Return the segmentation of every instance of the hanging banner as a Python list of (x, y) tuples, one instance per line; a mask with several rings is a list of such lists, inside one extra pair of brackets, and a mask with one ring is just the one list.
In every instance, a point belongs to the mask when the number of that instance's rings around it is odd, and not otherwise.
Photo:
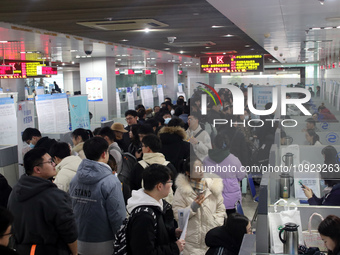
[(67, 97), (65, 93), (60, 94), (56, 94), (50, 95), (51, 94), (40, 95), (36, 96), (36, 107), (38, 119), (39, 129), (41, 133), (64, 133), (69, 131), (69, 118), (67, 101)]
[(117, 118), (121, 118), (121, 106), (120, 102), (119, 91), (117, 87), (116, 90), (116, 106), (117, 112), (116, 112), (117, 114)]
[(68, 97), (69, 99), (69, 105), (71, 124), (71, 129), (72, 131), (78, 128), (89, 129), (90, 131), (90, 125), (89, 110), (88, 99), (87, 95), (80, 95), (78, 96), (72, 96)]
[(160, 105), (163, 101), (164, 103), (164, 97), (163, 86), (161, 85), (157, 85), (158, 94), (159, 104)]
[(152, 89), (154, 88), (150, 85), (148, 86), (142, 86), (141, 89), (142, 104), (144, 105), (146, 109), (151, 108), (153, 109), (154, 105), (153, 98), (153, 94)]
[(17, 123), (16, 112), (14, 103), (14, 99), (10, 98), (0, 98), (0, 144), (3, 145), (16, 145), (18, 141), (17, 140)]
[(133, 88), (129, 87), (127, 87), (127, 95), (128, 105), (128, 109), (134, 109), (135, 107), (135, 101), (134, 97)]
[(86, 93), (88, 96), (88, 101), (103, 101), (103, 93), (102, 78), (100, 77), (88, 77), (90, 78), (86, 78)]

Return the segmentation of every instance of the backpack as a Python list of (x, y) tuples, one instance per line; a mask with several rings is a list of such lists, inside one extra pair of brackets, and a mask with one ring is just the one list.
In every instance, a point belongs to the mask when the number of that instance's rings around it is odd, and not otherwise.
[(128, 255), (128, 249), (127, 232), (129, 220), (135, 215), (141, 213), (147, 213), (149, 214), (153, 217), (154, 221), (155, 235), (157, 231), (157, 218), (152, 208), (145, 206), (141, 206), (136, 208), (131, 212), (131, 213), (124, 221), (120, 228), (115, 235), (114, 238), (113, 247), (114, 245), (114, 251), (113, 255)]
[[(127, 201), (127, 199), (131, 197), (130, 179), (131, 179), (132, 172), (134, 168), (137, 163), (137, 160), (131, 153), (127, 152), (120, 152), (122, 156), (122, 166), (120, 172), (116, 173), (118, 178), (121, 182), (124, 187), (124, 200)], [(117, 148), (113, 147), (115, 150), (119, 151)]]

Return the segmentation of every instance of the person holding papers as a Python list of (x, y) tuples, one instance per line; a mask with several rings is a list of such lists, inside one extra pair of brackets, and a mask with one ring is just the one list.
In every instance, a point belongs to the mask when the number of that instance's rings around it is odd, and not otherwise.
[(201, 161), (197, 158), (188, 158), (182, 162), (180, 171), (181, 171), (176, 180), (177, 189), (174, 196), (173, 203), (173, 209), (176, 220), (178, 220), (179, 209), (186, 209), (190, 211), (185, 238), (186, 244), (182, 255), (196, 254), (194, 255), (204, 255), (209, 248), (205, 245), (205, 237), (207, 232), (212, 228), (223, 225), (225, 214), (225, 208), (223, 202), (222, 192), (223, 188), (222, 180), (217, 176), (213, 176), (216, 178), (209, 178), (203, 174), (203, 166)]

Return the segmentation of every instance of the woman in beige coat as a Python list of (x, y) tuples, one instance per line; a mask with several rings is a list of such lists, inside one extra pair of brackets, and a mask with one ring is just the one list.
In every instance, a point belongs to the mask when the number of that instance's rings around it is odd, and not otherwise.
[(202, 171), (200, 172), (195, 170), (202, 169), (202, 162), (196, 158), (188, 159), (183, 162), (181, 172), (176, 179), (177, 190), (176, 190), (173, 201), (173, 209), (175, 218), (178, 220), (178, 209), (189, 209), (190, 213), (186, 236), (185, 237), (186, 244), (183, 255), (204, 255), (209, 248), (205, 245), (205, 239), (206, 233), (211, 229), (223, 225), (225, 216), (225, 207), (224, 207), (222, 194), (223, 186), (222, 180), (217, 176), (208, 176), (204, 176)]
[(74, 146), (71, 151), (72, 155), (78, 155), (81, 159), (85, 159), (86, 157), (83, 150), (83, 146), (85, 141), (93, 137), (92, 131), (81, 128), (77, 128), (79, 129), (74, 130), (71, 135), (72, 137), (72, 141)]

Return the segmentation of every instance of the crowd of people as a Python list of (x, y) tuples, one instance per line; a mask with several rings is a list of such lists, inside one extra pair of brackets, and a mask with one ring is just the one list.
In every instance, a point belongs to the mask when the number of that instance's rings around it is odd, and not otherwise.
[[(230, 91), (222, 88), (219, 92), (222, 103), (218, 102), (208, 101), (208, 115), (202, 115), (200, 94), (198, 90), (187, 102), (180, 96), (174, 106), (168, 97), (165, 102), (151, 110), (139, 105), (125, 112), (126, 125), (116, 122), (110, 127), (96, 128), (93, 132), (80, 128), (72, 132), (72, 145), (42, 136), (38, 129), (28, 128), (22, 133), (22, 140), (29, 145), (30, 149), (25, 151), (24, 162), (25, 173), (1, 202), (9, 210), (1, 209), (0, 213), (7, 216), (1, 217), (0, 240), (13, 234), (13, 243), (16, 253), (8, 248), (8, 254), (74, 254), (89, 255), (100, 254), (104, 255), (119, 254), (121, 247), (117, 241), (122, 231), (122, 225), (126, 235), (124, 249), (130, 254), (203, 254), (238, 254), (244, 234), (251, 234), (252, 230), (249, 220), (236, 212), (235, 205), (242, 202), (240, 182), (247, 174), (241, 171), (241, 167), (268, 162), (269, 154), (268, 148), (274, 141), (273, 137), (277, 126), (268, 125), (255, 129), (239, 124), (252, 118), (246, 103), (247, 92), (244, 88), (245, 101), (244, 116), (233, 116), (233, 99)], [(185, 235), (179, 227), (180, 217), (184, 210), (190, 212)], [(233, 125), (212, 125), (215, 118), (238, 122)], [(211, 169), (219, 165), (228, 167), (236, 170), (212, 173)], [(0, 247), (8, 244), (0, 242)], [(272, 108), (269, 103), (266, 108)]]

